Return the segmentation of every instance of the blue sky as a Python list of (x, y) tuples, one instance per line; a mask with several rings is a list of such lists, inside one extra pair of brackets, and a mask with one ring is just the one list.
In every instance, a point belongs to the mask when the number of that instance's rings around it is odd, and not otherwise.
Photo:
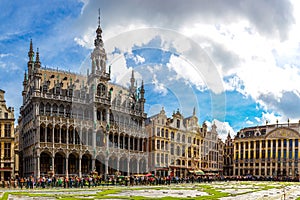
[(0, 2), (0, 88), (6, 91), (6, 99), (9, 106), (14, 106), (17, 119), (22, 101), (21, 95), (23, 78), (27, 63), (27, 55), (30, 39), (33, 40), (34, 49), (39, 48), (42, 66), (57, 68), (84, 73), (89, 65), (89, 56), (93, 46), (98, 17), (98, 8), (101, 8), (101, 24), (105, 46), (108, 56), (108, 64), (112, 64), (112, 81), (124, 85), (128, 84), (132, 68), (136, 71), (136, 76), (139, 83), (144, 80), (146, 87), (147, 109), (148, 115), (156, 114), (163, 106), (169, 116), (178, 109), (187, 117), (192, 114), (193, 108), (196, 108), (199, 123), (215, 121), (223, 139), (229, 130), (233, 134), (243, 127), (260, 125), (268, 121), (274, 124), (277, 118), (280, 122), (286, 122), (288, 118), (293, 122), (300, 120), (300, 70), (299, 65), (300, 51), (299, 47), (300, 41), (300, 4), (295, 0), (262, 1), (242, 0), (237, 4), (235, 0), (223, 1), (219, 0), (205, 1), (190, 0), (187, 2), (178, 0), (154, 1), (133, 0), (123, 1), (114, 0), (108, 1), (79, 0), (53, 1), (11, 1), (5, 0)]

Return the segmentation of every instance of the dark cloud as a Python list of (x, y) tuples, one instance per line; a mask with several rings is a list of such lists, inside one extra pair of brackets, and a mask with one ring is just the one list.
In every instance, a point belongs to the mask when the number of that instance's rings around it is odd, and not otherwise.
[(279, 100), (278, 102), (277, 98), (274, 95), (269, 93), (260, 95), (259, 99), (263, 101), (267, 105), (269, 109), (273, 109), (285, 116), (289, 118), (300, 118), (300, 106), (299, 108), (300, 102), (300, 98), (294, 92), (290, 91), (285, 91), (287, 92), (283, 92), (282, 96)]
[(215, 42), (208, 39), (205, 40), (208, 42), (208, 40), (211, 45), (210, 47), (205, 47), (204, 49), (212, 59), (213, 62), (222, 66), (222, 69), (225, 76), (226, 76), (226, 74), (229, 70), (240, 66), (242, 59), (234, 52), (229, 50), (223, 45)]
[(134, 22), (141, 22), (150, 26), (161, 27), (175, 29), (193, 23), (212, 23), (214, 24), (235, 22), (241, 19), (248, 19), (253, 26), (263, 35), (267, 37), (277, 37), (283, 40), (287, 39), (287, 33), (290, 26), (294, 21), (292, 14), (293, 9), (291, 3), (286, 0), (259, 0), (255, 1), (251, 0), (226, 0), (188, 0), (184, 1), (180, 0), (153, 0), (149, 1), (141, 0), (131, 0), (127, 1), (117, 0), (104, 1), (104, 0), (99, 1), (91, 0), (86, 6), (83, 13), (82, 21), (87, 25), (95, 24), (95, 15), (97, 15), (97, 8), (101, 8), (102, 17), (104, 18), (103, 23), (104, 26), (129, 25)]

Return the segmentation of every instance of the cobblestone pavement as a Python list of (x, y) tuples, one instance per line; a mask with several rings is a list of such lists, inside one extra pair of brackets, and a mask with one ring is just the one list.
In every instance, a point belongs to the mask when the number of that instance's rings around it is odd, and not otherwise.
[[(210, 187), (217, 191), (229, 194), (231, 196), (219, 198), (222, 200), (279, 200), (284, 199), (295, 200), (300, 197), (300, 183), (291, 183), (269, 182), (240, 182), (233, 181), (229, 182), (219, 182), (195, 184), (183, 184), (167, 186), (139, 186), (127, 187), (123, 186), (111, 187), (105, 187), (77, 189), (64, 189), (62, 188), (46, 189), (21, 190), (17, 189), (0, 189), (0, 197), (6, 192), (28, 192), (35, 195), (42, 195), (40, 196), (30, 197), (25, 194), (20, 195), (8, 194), (8, 200), (20, 199), (29, 200), (35, 199), (48, 200), (56, 199), (63, 195), (69, 195), (75, 199), (78, 198), (83, 199), (93, 199), (97, 193), (108, 189), (114, 189), (121, 190), (117, 193), (107, 195), (107, 199), (119, 199), (120, 197), (127, 198), (138, 196), (142, 196), (146, 198), (174, 197), (184, 198), (189, 197), (195, 198), (210, 195), (202, 188)], [(46, 193), (50, 197), (43, 197)]]

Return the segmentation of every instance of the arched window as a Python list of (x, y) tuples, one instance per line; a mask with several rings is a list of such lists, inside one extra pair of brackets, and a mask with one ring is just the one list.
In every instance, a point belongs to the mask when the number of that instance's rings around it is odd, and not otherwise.
[(69, 104), (66, 108), (66, 117), (70, 117), (71, 109)]
[(50, 115), (51, 110), (51, 106), (50, 103), (47, 103), (46, 106), (46, 115)]
[(55, 116), (57, 115), (58, 108), (57, 104), (54, 104), (53, 106), (52, 115)]
[(39, 110), (40, 115), (44, 115), (44, 104), (42, 103), (40, 103), (40, 108), (39, 106), (40, 112)]
[(106, 87), (103, 83), (99, 83), (101, 84), (98, 84), (97, 89), (97, 96), (102, 96), (106, 94)]
[(59, 107), (59, 115), (62, 116), (64, 115), (64, 106), (61, 104)]

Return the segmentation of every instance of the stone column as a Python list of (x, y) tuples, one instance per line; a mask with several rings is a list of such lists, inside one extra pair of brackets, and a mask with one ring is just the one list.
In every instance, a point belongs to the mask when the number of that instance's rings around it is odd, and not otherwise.
[(137, 160), (137, 171), (133, 173), (135, 173), (139, 174), (139, 160)]
[(52, 129), (52, 147), (54, 150), (54, 141), (55, 143), (54, 136), (55, 122), (55, 121), (54, 119)]
[(73, 131), (73, 144), (75, 144), (75, 138), (76, 140), (75, 133), (75, 126), (74, 124)]
[(292, 176), (295, 177), (296, 176), (295, 171), (295, 152), (294, 154), (295, 150), (295, 139), (292, 139)]
[(256, 163), (258, 159), (257, 158), (258, 155), (256, 153), (256, 147), (257, 149), (256, 144), (256, 140), (254, 140), (254, 147), (253, 152), (254, 150), (254, 173), (252, 174), (257, 175), (259, 174), (256, 174)]
[(127, 167), (128, 175), (130, 175), (130, 157), (128, 158)]
[(238, 176), (240, 176), (240, 172), (241, 166), (240, 167), (241, 161), (241, 153), (240, 155), (241, 149), (241, 144), (242, 143), (238, 142), (239, 147), (238, 151), (239, 149), (238, 158)]
[(47, 131), (48, 127), (47, 129), (48, 125), (49, 124), (45, 124), (45, 140), (43, 140), (47, 143), (48, 142), (47, 139), (48, 129)]
[(80, 154), (79, 159), (79, 177), (82, 178), (82, 172), (81, 167), (82, 157)]
[(37, 155), (37, 177), (40, 177), (40, 155)]
[[(236, 163), (236, 158), (237, 160), (236, 155), (236, 150), (237, 152), (236, 145), (239, 145), (236, 143), (234, 144), (233, 145), (233, 174), (234, 176), (238, 175), (235, 173), (236, 169), (235, 170)], [(201, 155), (200, 153), (199, 155)], [(201, 150), (201, 147), (200, 148)], [(201, 159), (200, 160), (201, 162)], [(201, 164), (200, 165), (201, 167)]]
[(268, 167), (267, 169), (268, 157), (268, 140), (265, 140), (265, 171), (264, 176), (267, 176), (268, 172), (267, 174)]
[(291, 140), (287, 139), (286, 140), (286, 144), (287, 142), (286, 149), (286, 159), (285, 157), (286, 161), (286, 165), (285, 166), (286, 170), (286, 174), (289, 176), (290, 175), (289, 166), (289, 141)]
[(66, 161), (65, 172), (67, 178), (69, 176), (68, 171), (68, 158), (67, 156), (65, 160)]
[(55, 167), (54, 169), (55, 166), (55, 162), (54, 164), (55, 160), (55, 156), (53, 154), (52, 156), (52, 169), (50, 168), (53, 172), (53, 176), (55, 173)]
[(108, 174), (108, 159), (109, 158), (105, 157), (105, 178)]
[(273, 140), (270, 140), (270, 146), (271, 144), (270, 149), (270, 175), (273, 176)]
[(262, 175), (261, 170), (262, 172), (261, 168), (262, 170), (262, 164), (261, 166), (262, 162), (262, 142), (263, 141), (259, 140), (259, 175), (260, 177)]
[(275, 170), (277, 177), (278, 175), (278, 146), (279, 140), (276, 139), (275, 141), (276, 145), (275, 150), (276, 154), (275, 152)]
[(92, 171), (94, 171), (95, 167), (95, 156), (93, 156), (92, 161)]
[[(243, 157), (244, 155), (243, 159), (244, 163), (243, 161), (243, 174), (245, 174), (246, 162), (245, 163), (246, 159), (245, 160), (246, 156), (246, 144), (244, 140), (243, 145)], [(212, 166), (211, 167), (212, 169)]]
[(66, 143), (68, 147), (69, 141), (69, 126), (67, 123), (66, 132)]
[(61, 131), (62, 127), (59, 127), (59, 142), (61, 145)]
[[(281, 145), (281, 159), (283, 159), (283, 148), (284, 150), (283, 145), (283, 139), (280, 139)], [(283, 172), (283, 164), (281, 164), (281, 175)], [(281, 161), (280, 160), (280, 162), (281, 162)]]

